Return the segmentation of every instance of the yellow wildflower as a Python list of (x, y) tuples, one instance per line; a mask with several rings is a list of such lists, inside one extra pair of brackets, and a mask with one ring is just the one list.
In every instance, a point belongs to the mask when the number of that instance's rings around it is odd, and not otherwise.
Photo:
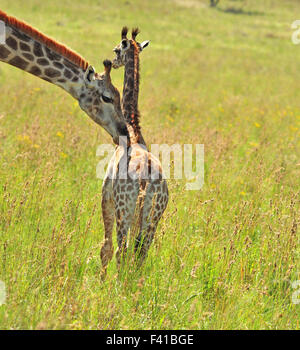
[(257, 148), (259, 145), (258, 143), (254, 142), (249, 142), (250, 145)]
[(64, 138), (64, 134), (62, 132), (58, 131), (56, 135), (61, 138)]
[(63, 152), (60, 153), (61, 158), (65, 159), (66, 158), (69, 156)]
[(167, 119), (172, 122), (174, 122), (174, 120), (170, 115), (166, 115), (166, 119)]
[(31, 144), (32, 142), (31, 138), (27, 135), (25, 134), (20, 134), (22, 135), (18, 135), (17, 138), (18, 140), (26, 143)]

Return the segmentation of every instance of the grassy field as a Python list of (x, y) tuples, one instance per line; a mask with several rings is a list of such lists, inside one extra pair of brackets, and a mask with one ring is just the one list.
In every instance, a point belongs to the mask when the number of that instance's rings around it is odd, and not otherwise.
[[(113, 57), (112, 49), (120, 40), (120, 29), (124, 25), (141, 27), (140, 40), (151, 39), (151, 45), (141, 56), (141, 84), (140, 105), (143, 133), (148, 143), (199, 143), (205, 146), (205, 183), (201, 191), (185, 191), (185, 180), (169, 180), (170, 201), (143, 269), (137, 272), (129, 267), (118, 276), (115, 259), (109, 265), (106, 281), (100, 281), (100, 247), (104, 236), (101, 212), (101, 181), (96, 178), (97, 145), (111, 142), (110, 137), (83, 113), (76, 102), (62, 90), (15, 68), (0, 62), (0, 280), (5, 282), (7, 290), (6, 304), (0, 306), (0, 329), (299, 329), (300, 305), (292, 302), (293, 289), (291, 283), (300, 279), (299, 223), (300, 154), (300, 47), (291, 43), (291, 23), (300, 17), (300, 3), (296, 0), (250, 0), (238, 1), (222, 0), (217, 8), (208, 7), (208, 0), (95, 1), (75, 1), (1, 0), (1, 9), (26, 21), (80, 53), (101, 72), (103, 59)], [(112, 72), (113, 83), (121, 90), (123, 74), (123, 69)]]

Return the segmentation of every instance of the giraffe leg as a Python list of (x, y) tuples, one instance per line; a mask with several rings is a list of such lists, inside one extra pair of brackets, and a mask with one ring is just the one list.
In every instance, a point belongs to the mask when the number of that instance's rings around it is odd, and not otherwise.
[(120, 270), (120, 268), (123, 263), (126, 256), (127, 250), (127, 234), (130, 226), (128, 221), (123, 220), (118, 222), (117, 223), (117, 239), (118, 247), (116, 253), (116, 257), (118, 270)]
[(155, 213), (156, 194), (155, 193), (154, 187), (150, 182), (147, 186), (141, 216), (142, 214), (142, 219), (140, 223), (140, 228), (138, 236), (135, 239), (135, 253), (138, 266), (141, 266), (146, 257), (147, 253), (152, 242), (158, 221), (156, 218)]
[(118, 248), (116, 252), (116, 257), (118, 269), (120, 269), (121, 265), (124, 261), (127, 251), (127, 236), (133, 220), (135, 210), (135, 206), (139, 191), (139, 182), (136, 180), (129, 179), (123, 182), (120, 180), (114, 187), (114, 195), (116, 206), (115, 205), (116, 212), (117, 234), (117, 238)]
[(104, 224), (105, 234), (105, 239), (102, 246), (100, 256), (101, 256), (102, 266), (103, 267), (102, 272), (102, 276), (105, 277), (106, 273), (107, 266), (113, 255), (113, 251), (112, 234), (114, 222), (114, 203), (112, 198), (110, 195), (109, 187), (110, 185), (109, 181), (104, 184), (102, 192), (102, 212)]
[(159, 221), (165, 210), (167, 205), (168, 199), (167, 193), (161, 193), (165, 191), (164, 190), (163, 183), (156, 184), (158, 185), (149, 184), (146, 190), (146, 196), (145, 198), (142, 216), (142, 220), (139, 234), (136, 238), (135, 243), (135, 249), (137, 264), (139, 266), (141, 266), (147, 255), (149, 249), (153, 240), (157, 227)]
[(147, 227), (142, 231), (141, 230), (139, 234), (135, 241), (135, 250), (137, 266), (140, 267), (143, 263), (147, 255), (155, 234), (159, 219), (158, 221), (148, 223)]

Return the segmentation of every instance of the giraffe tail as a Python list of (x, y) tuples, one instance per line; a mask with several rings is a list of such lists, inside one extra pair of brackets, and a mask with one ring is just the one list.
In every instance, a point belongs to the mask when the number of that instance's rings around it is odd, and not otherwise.
[(156, 194), (154, 193), (152, 184), (148, 182), (143, 191), (141, 191), (139, 196), (137, 200), (136, 211), (136, 216), (134, 232), (135, 246), (135, 252), (138, 252), (144, 244), (145, 235), (145, 231), (151, 226), (154, 221), (153, 218), (153, 214), (155, 206), (156, 200)]
[(140, 231), (143, 219), (143, 215), (145, 199), (147, 195), (147, 189), (149, 185), (150, 184), (141, 184), (141, 189), (137, 198), (136, 203), (135, 210), (130, 230), (131, 234), (132, 237), (136, 238)]

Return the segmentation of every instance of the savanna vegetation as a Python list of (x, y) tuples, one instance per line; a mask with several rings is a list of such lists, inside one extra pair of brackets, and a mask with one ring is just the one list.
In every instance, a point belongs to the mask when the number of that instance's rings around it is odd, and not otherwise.
[[(101, 181), (96, 176), (98, 144), (111, 143), (110, 136), (85, 115), (76, 102), (62, 90), (0, 61), (0, 279), (6, 284), (7, 294), (6, 303), (0, 306), (0, 329), (299, 329), (300, 305), (292, 302), (294, 281), (300, 280), (299, 252), (300, 124), (300, 47), (291, 42), (291, 23), (300, 17), (300, 3), (296, 0), (235, 1), (223, 0), (211, 8), (208, 0), (99, 1), (95, 0), (37, 1), (1, 0), (0, 9), (25, 21), (77, 51), (101, 72), (103, 59), (113, 57), (112, 49), (120, 40), (120, 30), (123, 25), (141, 27), (140, 40), (151, 39), (151, 46), (141, 54), (141, 74), (140, 105), (143, 135), (149, 144), (205, 144), (205, 183), (200, 191), (185, 191), (185, 180), (169, 180), (170, 202), (158, 230), (145, 265), (138, 271), (129, 266), (118, 275), (115, 259), (110, 263), (105, 281), (100, 280), (100, 248), (104, 235), (101, 211)], [(122, 91), (123, 73), (122, 69), (112, 72), (113, 83)]]

